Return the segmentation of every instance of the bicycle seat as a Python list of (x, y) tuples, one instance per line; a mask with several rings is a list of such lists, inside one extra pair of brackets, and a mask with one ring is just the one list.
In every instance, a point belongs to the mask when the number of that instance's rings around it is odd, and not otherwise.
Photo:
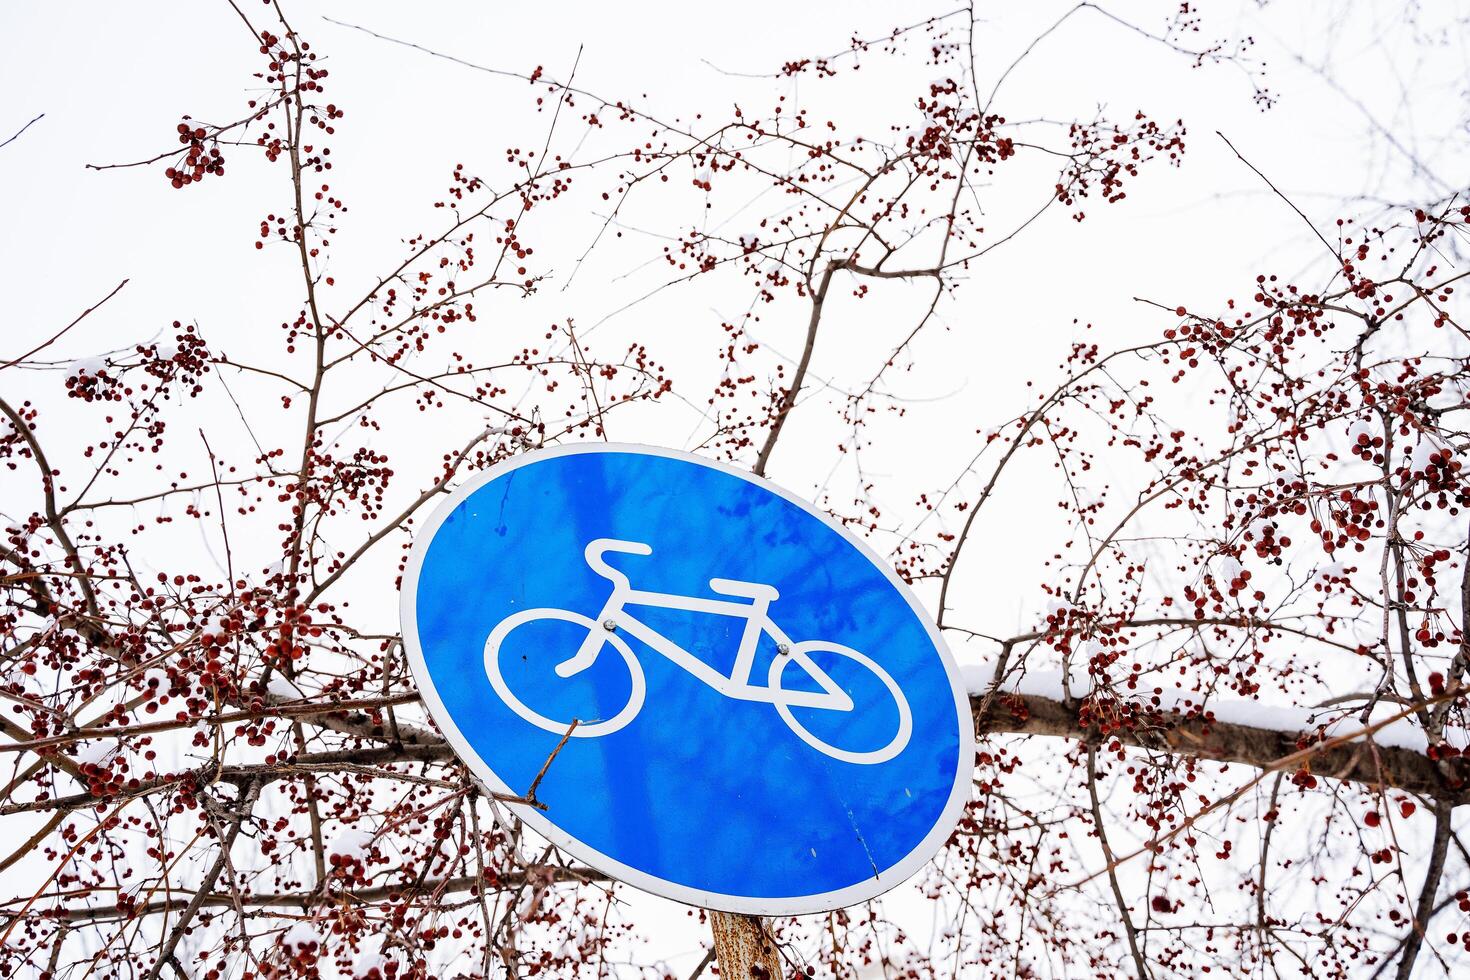
[(754, 600), (764, 599), (768, 601), (773, 601), (780, 597), (777, 589), (767, 584), (719, 578), (711, 578), (708, 586), (717, 593), (730, 596), (746, 598)]

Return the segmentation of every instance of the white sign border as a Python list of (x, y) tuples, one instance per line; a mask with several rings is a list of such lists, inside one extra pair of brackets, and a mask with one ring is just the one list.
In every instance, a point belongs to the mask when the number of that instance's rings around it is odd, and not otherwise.
[(831, 528), (878, 568), (906, 601), (925, 628), (943, 663), (955, 702), (961, 745), (949, 799), (931, 830), (902, 860), (870, 879), (830, 892), (778, 898), (731, 895), (703, 890), (662, 879), (622, 863), (573, 837), (536, 809), (515, 803), (509, 805), (524, 822), (547, 840), (593, 868), (644, 891), (693, 906), (752, 915), (795, 915), (825, 912), (870, 901), (907, 880), (929, 862), (948, 839), (970, 797), (976, 748), (973, 721), (966, 688), (953, 656), (932, 619), (912, 591), (867, 544), (811, 504), (771, 482), (727, 464), (684, 452), (640, 444), (587, 442), (528, 451), (474, 475), (439, 504), (416, 534), (403, 577), (399, 604), (402, 636), (412, 673), (431, 716), (472, 774), (491, 790), (514, 795), (520, 792), (506, 785), (473, 749), (440, 699), (422, 654), (416, 623), (417, 588), (423, 562), (438, 528), (461, 503), (483, 486), (524, 466), (559, 457), (592, 453), (620, 453), (661, 457), (691, 463), (741, 479), (778, 495)]

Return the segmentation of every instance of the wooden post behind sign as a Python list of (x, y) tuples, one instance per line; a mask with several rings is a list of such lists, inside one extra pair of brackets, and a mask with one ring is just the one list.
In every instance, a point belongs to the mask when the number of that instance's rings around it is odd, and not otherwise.
[(719, 966), (722, 980), (779, 980), (783, 975), (778, 949), (760, 917), (710, 910), (708, 914), (714, 943), (715, 959)]

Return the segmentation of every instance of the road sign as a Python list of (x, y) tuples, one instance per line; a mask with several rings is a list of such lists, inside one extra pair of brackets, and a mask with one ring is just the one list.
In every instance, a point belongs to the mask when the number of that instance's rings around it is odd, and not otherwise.
[(532, 452), (477, 475), (437, 508), (416, 538), (402, 586), (402, 632), (416, 681), (435, 720), (474, 775), (495, 791), (524, 795), (570, 729), (536, 791), (546, 810), (515, 806), (528, 826), (587, 864), (640, 888), (690, 904), (751, 914), (798, 914), (852, 905), (882, 893), (915, 873), (947, 839), (969, 795), (974, 749), (970, 708), (954, 661), (922, 606), (882, 559), (828, 517), (767, 481), (694, 455), (640, 446), (586, 444)]

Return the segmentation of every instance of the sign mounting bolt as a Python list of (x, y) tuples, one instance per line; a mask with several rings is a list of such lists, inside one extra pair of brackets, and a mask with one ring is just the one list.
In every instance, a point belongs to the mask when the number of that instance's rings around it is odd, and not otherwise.
[(777, 644), (777, 651), (778, 655), (785, 656), (789, 654), (790, 650), (790, 646), (784, 643)]
[(609, 618), (602, 623), (604, 629), (609, 632), (615, 632), (617, 625), (613, 619)]

